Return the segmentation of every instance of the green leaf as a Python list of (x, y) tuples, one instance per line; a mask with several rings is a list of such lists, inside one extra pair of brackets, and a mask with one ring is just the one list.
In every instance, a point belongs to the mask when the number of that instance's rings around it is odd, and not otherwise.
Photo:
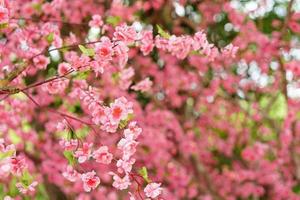
[(127, 118), (123, 120), (120, 121), (118, 129), (119, 128), (120, 129), (124, 129), (127, 125), (130, 120), (133, 119), (134, 115), (130, 113), (131, 114), (128, 114)]
[(75, 163), (75, 159), (73, 153), (70, 151), (64, 151), (64, 155), (66, 159), (67, 159), (70, 165), (74, 165)]
[(108, 16), (106, 19), (106, 23), (109, 24), (114, 25), (112, 26), (117, 26), (121, 20), (122, 19), (118, 16)]
[(54, 35), (55, 34), (51, 33), (46, 36), (46, 40), (50, 43), (52, 43), (54, 39)]
[(26, 170), (25, 170), (22, 175), (22, 179), (20, 180), (22, 180), (22, 184), (25, 186), (29, 186), (32, 182), (33, 179), (29, 172)]
[(296, 184), (298, 185), (293, 186), (292, 191), (297, 194), (300, 194), (300, 184)]
[(94, 49), (90, 48), (87, 48), (82, 45), (78, 45), (79, 48), (84, 55), (89, 56), (94, 56), (95, 54), (95, 53)]
[(276, 119), (284, 119), (286, 117), (287, 113), (287, 103), (285, 98), (283, 94), (281, 92), (273, 103), (272, 103), (269, 114), (271, 118)]
[(158, 25), (156, 25), (158, 33), (160, 36), (166, 39), (169, 39), (171, 37), (169, 33), (165, 31)]
[(145, 166), (141, 168), (138, 172), (144, 179), (147, 183), (150, 183), (152, 181), (148, 178), (148, 174), (147, 169)]
[(8, 157), (12, 157), (10, 156), (14, 155), (15, 151), (13, 150), (9, 150), (11, 151), (7, 151), (3, 153), (0, 153), (0, 160), (4, 159)]
[(1, 24), (0, 25), (0, 30), (3, 29), (7, 28), (8, 27), (8, 23), (3, 23)]
[(82, 80), (86, 80), (90, 73), (90, 70), (87, 70), (83, 71), (79, 71), (74, 77), (75, 79)]

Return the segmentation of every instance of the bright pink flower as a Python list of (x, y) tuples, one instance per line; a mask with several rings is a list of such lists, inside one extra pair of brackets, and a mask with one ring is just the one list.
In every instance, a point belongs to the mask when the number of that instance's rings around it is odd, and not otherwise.
[(89, 26), (92, 27), (100, 27), (104, 25), (102, 24), (104, 24), (101, 16), (99, 15), (94, 15), (93, 14), (92, 19), (89, 23)]
[(80, 174), (75, 170), (74, 170), (72, 166), (68, 165), (65, 172), (62, 173), (63, 176), (68, 180), (72, 182), (75, 182), (80, 176)]
[(153, 35), (152, 31), (146, 30), (145, 30), (141, 32), (140, 49), (145, 57), (147, 55), (153, 50), (154, 47), (154, 44)]
[(74, 156), (79, 159), (78, 160), (79, 163), (83, 163), (89, 159), (91, 155), (91, 149), (93, 145), (91, 142), (90, 144), (85, 142), (86, 143), (83, 143), (82, 147), (77, 150), (76, 149)]
[(63, 93), (67, 86), (69, 82), (69, 80), (67, 79), (56, 79), (58, 80), (54, 80), (45, 84), (44, 83), (43, 89), (48, 92), (50, 93), (48, 94), (58, 94)]
[(117, 188), (115, 189), (123, 190), (128, 188), (131, 184), (130, 179), (127, 173), (123, 178), (120, 177), (116, 174), (112, 172), (110, 172), (110, 175), (113, 175), (113, 187)]
[(144, 191), (147, 197), (151, 198), (155, 198), (159, 196), (161, 194), (162, 190), (161, 186), (160, 188), (161, 183), (150, 183), (145, 187)]
[(59, 64), (58, 67), (58, 73), (60, 76), (65, 75), (70, 72), (71, 68), (72, 69), (70, 64), (65, 62), (63, 62)]
[(8, 23), (9, 19), (9, 13), (8, 9), (2, 6), (0, 6), (0, 24), (3, 24)]
[(125, 44), (133, 43), (138, 37), (137, 33), (133, 26), (127, 26), (126, 24), (122, 24), (122, 25), (116, 27), (115, 30), (113, 37), (113, 40), (116, 41), (121, 41), (127, 43)]
[(11, 158), (11, 168), (12, 166), (11, 171), (12, 173), (18, 175), (16, 176), (20, 176), (23, 170), (27, 168), (27, 166), (25, 158), (18, 156), (16, 157)]
[(149, 78), (148, 76), (147, 78), (141, 81), (135, 85), (130, 88), (136, 91), (146, 92), (150, 90), (152, 85), (153, 85), (153, 83)]
[(102, 62), (104, 61), (108, 61), (112, 59), (113, 51), (113, 45), (109, 38), (107, 37), (102, 37), (101, 39), (101, 43), (98, 43), (95, 48), (95, 58)]
[(133, 106), (131, 102), (128, 102), (126, 98), (125, 97), (121, 97), (117, 99), (112, 103), (110, 104), (109, 117), (111, 123), (114, 124), (119, 124), (120, 121), (126, 119), (128, 115), (129, 114), (133, 113), (132, 106)]
[(33, 59), (34, 64), (37, 69), (46, 69), (48, 64), (50, 63), (50, 59), (49, 58), (44, 56), (45, 55), (40, 55), (34, 58)]
[(83, 184), (84, 189), (86, 192), (90, 192), (93, 189), (97, 188), (97, 187), (100, 183), (100, 179), (97, 175), (96, 177), (96, 172), (94, 171), (90, 171), (92, 172), (88, 172), (81, 175), (81, 181), (82, 179), (84, 186)]
[(96, 162), (104, 164), (110, 164), (113, 158), (113, 156), (110, 152), (109, 154), (108, 147), (106, 146), (101, 146), (101, 147), (94, 151), (93, 153), (93, 157), (96, 161)]
[(123, 157), (121, 157), (125, 160), (127, 160), (136, 152), (136, 148), (138, 144), (139, 143), (135, 141), (130, 138), (123, 138), (119, 141), (118, 146), (118, 148), (123, 151)]

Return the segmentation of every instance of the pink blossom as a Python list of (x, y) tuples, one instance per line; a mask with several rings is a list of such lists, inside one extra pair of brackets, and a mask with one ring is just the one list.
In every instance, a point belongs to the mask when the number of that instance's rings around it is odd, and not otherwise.
[(83, 187), (86, 192), (90, 192), (93, 189), (98, 188), (96, 187), (100, 184), (100, 180), (98, 176), (96, 176), (96, 172), (94, 171), (90, 171), (92, 172), (88, 172), (81, 175), (81, 180), (82, 180), (84, 185), (83, 186)]
[(34, 58), (33, 57), (33, 62), (36, 68), (39, 69), (46, 69), (47, 65), (50, 63), (50, 59), (44, 56), (44, 55), (40, 55), (38, 56)]
[(96, 161), (97, 162), (104, 164), (110, 164), (113, 158), (113, 156), (110, 152), (109, 154), (108, 147), (106, 146), (101, 146), (101, 147), (94, 151), (93, 153), (93, 157)]
[(147, 197), (151, 198), (155, 198), (159, 196), (161, 194), (162, 190), (163, 189), (159, 186), (162, 184), (158, 183), (150, 183), (145, 187), (144, 191)]
[(65, 172), (62, 173), (63, 176), (68, 180), (72, 182), (75, 182), (80, 176), (80, 174), (75, 170), (74, 170), (72, 166), (68, 165)]
[(99, 15), (94, 15), (93, 14), (92, 19), (89, 23), (89, 26), (92, 27), (100, 27), (104, 24), (101, 16)]
[(78, 140), (76, 139), (72, 139), (68, 140), (60, 140), (59, 144), (64, 148), (64, 150), (68, 151), (72, 151), (76, 149), (77, 149), (78, 145)]
[(0, 6), (0, 24), (3, 24), (8, 23), (9, 19), (9, 14), (8, 16), (9, 12), (8, 9), (2, 6)]
[(121, 160), (123, 159), (118, 160), (116, 166), (118, 167), (118, 171), (121, 173), (126, 172), (124, 173), (128, 173), (131, 172), (133, 164), (134, 164), (136, 160), (132, 158), (128, 160)]
[(128, 188), (131, 184), (129, 176), (127, 174), (122, 178), (120, 177), (116, 174), (112, 172), (110, 173), (113, 177), (113, 187), (117, 188), (115, 189), (123, 190)]
[(71, 68), (71, 65), (69, 63), (63, 62), (64, 63), (60, 63), (58, 66), (58, 74), (61, 76), (65, 75), (70, 72)]
[(86, 142), (84, 143), (83, 143), (82, 147), (75, 151), (74, 155), (77, 159), (78, 157), (78, 161), (79, 163), (83, 163), (85, 162), (90, 158), (91, 154), (91, 148), (93, 145), (91, 142), (90, 144)]
[(112, 103), (110, 105), (110, 109), (107, 111), (110, 113), (108, 113), (110, 121), (113, 124), (117, 124), (122, 120), (126, 119), (128, 115), (129, 114), (133, 113), (132, 107), (132, 103), (128, 101), (125, 97), (121, 97), (117, 99)]
[(136, 91), (146, 92), (150, 90), (152, 85), (153, 85), (153, 83), (149, 78), (148, 76), (147, 78), (141, 81), (135, 85), (130, 88)]
[(125, 44), (133, 43), (138, 37), (137, 33), (133, 26), (127, 26), (126, 24), (122, 24), (122, 25), (116, 27), (115, 30), (113, 38), (114, 41), (121, 41), (127, 43)]

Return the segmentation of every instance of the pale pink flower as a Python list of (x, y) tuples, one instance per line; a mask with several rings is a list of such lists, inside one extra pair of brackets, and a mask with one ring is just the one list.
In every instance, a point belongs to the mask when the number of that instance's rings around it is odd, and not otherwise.
[(128, 115), (128, 114), (133, 113), (133, 111), (132, 106), (133, 106), (131, 102), (128, 102), (126, 98), (125, 97), (121, 97), (117, 99), (112, 103), (110, 105), (110, 109), (108, 114), (109, 116), (110, 122), (113, 124), (117, 124), (122, 120), (126, 119)]
[(152, 85), (153, 85), (153, 83), (149, 78), (148, 76), (147, 78), (141, 81), (135, 85), (130, 88), (136, 91), (146, 92), (150, 90)]
[(105, 61), (110, 60), (112, 59), (113, 51), (113, 45), (109, 38), (104, 36), (104, 37), (101, 38), (101, 43), (98, 43), (95, 48), (95, 58), (102, 61), (102, 62)]
[(43, 90), (48, 92), (50, 94), (59, 94), (63, 93), (67, 86), (68, 86), (69, 82), (69, 80), (67, 79), (56, 79), (58, 80), (54, 80), (49, 82), (45, 84), (44, 83)]
[(122, 24), (122, 25), (116, 27), (113, 36), (113, 40), (116, 41), (121, 41), (127, 43), (125, 44), (133, 43), (138, 37), (137, 33), (133, 26), (127, 26), (126, 24)]
[(92, 19), (89, 23), (89, 26), (92, 27), (100, 27), (104, 24), (101, 16), (99, 15), (94, 15), (93, 14)]
[(110, 175), (113, 175), (113, 185), (112, 183), (113, 187), (115, 187), (117, 189), (122, 190), (127, 189), (131, 184), (130, 179), (127, 173), (123, 178), (120, 177), (116, 174), (112, 172), (110, 172)]
[(131, 156), (136, 152), (136, 148), (138, 144), (139, 143), (135, 141), (130, 138), (122, 138), (119, 142), (117, 146), (118, 146), (119, 149), (123, 151), (123, 158), (124, 160), (128, 160), (130, 157)]
[(144, 56), (148, 55), (153, 49), (154, 48), (154, 44), (153, 35), (152, 31), (146, 30), (145, 30), (141, 32), (140, 49)]
[(137, 122), (135, 121), (130, 122), (128, 125), (128, 129), (127, 127), (124, 131), (124, 134), (125, 138), (131, 139), (134, 140), (141, 134), (142, 130), (142, 127), (141, 129), (138, 125), (137, 127)]
[(16, 182), (16, 187), (17, 187), (20, 193), (25, 194), (33, 194), (35, 191), (35, 187), (39, 184), (37, 183), (39, 182), (35, 181), (30, 184), (31, 185), (26, 186), (22, 183), (18, 182), (17, 184)]
[(89, 159), (91, 155), (91, 148), (93, 145), (94, 144), (90, 144), (85, 142), (85, 144), (84, 142), (81, 148), (78, 148), (77, 152), (76, 150), (74, 155), (77, 159), (78, 157), (78, 162), (81, 163), (83, 163)]
[(96, 162), (104, 164), (110, 164), (113, 158), (113, 156), (110, 152), (109, 154), (108, 147), (106, 146), (101, 146), (101, 147), (93, 152), (93, 157), (96, 161)]
[(69, 140), (62, 140), (58, 143), (64, 148), (64, 150), (68, 151), (72, 151), (76, 149), (78, 146), (78, 140), (76, 139), (71, 139)]
[(35, 56), (37, 57), (33, 58), (33, 62), (36, 68), (41, 69), (46, 69), (48, 64), (50, 63), (50, 59), (49, 58), (44, 56), (45, 55), (38, 55), (40, 56)]
[(74, 170), (72, 166), (68, 165), (65, 172), (62, 173), (63, 176), (68, 180), (72, 182), (75, 182), (80, 176), (80, 175), (75, 169)]
[(161, 186), (160, 188), (161, 183), (150, 183), (145, 187), (144, 191), (147, 197), (151, 198), (155, 198), (159, 196), (161, 194), (162, 190)]
[(124, 173), (128, 173), (131, 172), (133, 164), (134, 164), (136, 160), (133, 158), (132, 158), (128, 160), (121, 160), (123, 159), (118, 160), (116, 166), (118, 167), (118, 171), (121, 173), (126, 172)]
[(81, 180), (82, 180), (84, 185), (83, 186), (83, 187), (86, 192), (90, 192), (93, 189), (97, 188), (97, 187), (100, 183), (100, 179), (97, 175), (96, 177), (96, 172), (94, 171), (90, 171), (92, 172), (88, 172), (81, 175)]

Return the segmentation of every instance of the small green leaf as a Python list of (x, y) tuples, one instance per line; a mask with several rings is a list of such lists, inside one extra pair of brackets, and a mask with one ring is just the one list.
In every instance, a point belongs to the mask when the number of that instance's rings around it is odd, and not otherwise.
[(293, 192), (297, 194), (300, 194), (300, 184), (296, 184), (298, 185), (295, 185), (292, 189)]
[(121, 20), (122, 19), (118, 16), (108, 16), (106, 19), (106, 23), (110, 24), (114, 26), (117, 26)]
[(145, 166), (141, 168), (138, 172), (144, 179), (147, 183), (151, 182), (152, 181), (148, 178), (148, 174), (147, 169)]
[(118, 129), (119, 128), (120, 129), (124, 129), (127, 125), (129, 121), (133, 119), (134, 115), (130, 113), (131, 114), (128, 114), (127, 118), (123, 120), (120, 121)]
[(0, 30), (3, 29), (7, 28), (8, 27), (8, 23), (3, 23), (1, 24), (0, 25)]
[(158, 25), (156, 25), (158, 33), (160, 36), (166, 39), (169, 39), (171, 37), (169, 33), (165, 31)]
[(54, 39), (54, 35), (55, 34), (51, 33), (46, 36), (46, 40), (50, 43), (52, 43)]
[(70, 165), (74, 165), (75, 163), (75, 159), (73, 153), (70, 151), (64, 151), (64, 155), (66, 159), (67, 159)]
[(90, 48), (87, 48), (82, 45), (78, 45), (79, 48), (84, 55), (89, 56), (94, 56), (95, 54), (95, 53), (94, 49)]

